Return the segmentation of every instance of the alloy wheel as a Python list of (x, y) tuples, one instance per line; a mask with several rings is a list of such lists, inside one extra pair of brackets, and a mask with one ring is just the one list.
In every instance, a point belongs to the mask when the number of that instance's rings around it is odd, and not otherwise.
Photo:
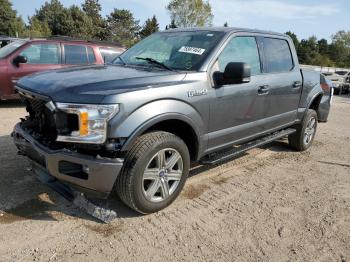
[(143, 175), (143, 192), (145, 196), (149, 201), (154, 202), (160, 202), (165, 200), (175, 192), (180, 183), (181, 178), (183, 173), (183, 160), (179, 152), (172, 148), (167, 148), (159, 151), (153, 156), (147, 165)]

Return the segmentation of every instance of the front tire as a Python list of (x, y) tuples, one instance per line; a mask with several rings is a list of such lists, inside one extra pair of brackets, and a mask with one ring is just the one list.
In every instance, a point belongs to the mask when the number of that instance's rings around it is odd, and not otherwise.
[(131, 208), (140, 213), (146, 214), (156, 212), (170, 205), (177, 197), (181, 191), (186, 181), (188, 175), (190, 164), (190, 157), (188, 149), (185, 143), (178, 137), (173, 134), (166, 132), (157, 131), (145, 134), (137, 138), (131, 149), (127, 152), (124, 164), (116, 183), (116, 187), (117, 193), (123, 202)]
[(318, 119), (316, 111), (311, 109), (308, 109), (307, 113), (302, 122), (297, 128), (297, 132), (290, 135), (289, 135), (288, 139), (289, 141), (289, 145), (294, 149), (298, 151), (304, 151), (308, 149), (312, 144), (316, 133)]

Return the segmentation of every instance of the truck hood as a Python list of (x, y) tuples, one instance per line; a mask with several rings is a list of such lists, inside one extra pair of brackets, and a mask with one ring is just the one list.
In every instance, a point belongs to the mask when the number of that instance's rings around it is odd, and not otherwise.
[(168, 71), (139, 67), (134, 67), (114, 65), (102, 65), (98, 66), (88, 66), (57, 70), (32, 75), (23, 78), (17, 82), (17, 86), (25, 90), (45, 96), (49, 97), (55, 102), (78, 103), (88, 103), (95, 104), (99, 103), (107, 96), (148, 88), (155, 88), (167, 85), (175, 84), (183, 80), (187, 74)]

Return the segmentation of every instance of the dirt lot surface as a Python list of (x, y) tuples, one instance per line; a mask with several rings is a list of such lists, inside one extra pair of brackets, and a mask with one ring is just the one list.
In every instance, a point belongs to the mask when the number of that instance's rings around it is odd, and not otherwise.
[(311, 150), (302, 153), (291, 151), (284, 140), (263, 148), (254, 149), (244, 156), (216, 167), (210, 168), (200, 166), (193, 169), (184, 191), (177, 201), (164, 211), (146, 216), (140, 216), (130, 210), (117, 200), (111, 202), (120, 216), (109, 225), (102, 224), (87, 215), (39, 182), (26, 168), (29, 163), (22, 157), (18, 156), (9, 135), (14, 124), (25, 111), (20, 105), (13, 103), (0, 103), (0, 261), (184, 261), (350, 261), (350, 97), (335, 97), (328, 124), (320, 124), (315, 142)]

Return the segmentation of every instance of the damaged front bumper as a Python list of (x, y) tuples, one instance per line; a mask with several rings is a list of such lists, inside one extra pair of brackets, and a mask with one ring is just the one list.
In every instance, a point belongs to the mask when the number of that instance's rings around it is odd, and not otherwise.
[(123, 159), (112, 159), (99, 157), (95, 157), (74, 152), (66, 149), (56, 150), (52, 150), (39, 143), (21, 127), (19, 122), (15, 127), (12, 136), (20, 154), (27, 156), (31, 161), (31, 168), (41, 179), (44, 182), (51, 181), (49, 182), (63, 183), (63, 191), (68, 191), (71, 187), (90, 196), (101, 198), (107, 198), (113, 189), (116, 180), (123, 166)]

